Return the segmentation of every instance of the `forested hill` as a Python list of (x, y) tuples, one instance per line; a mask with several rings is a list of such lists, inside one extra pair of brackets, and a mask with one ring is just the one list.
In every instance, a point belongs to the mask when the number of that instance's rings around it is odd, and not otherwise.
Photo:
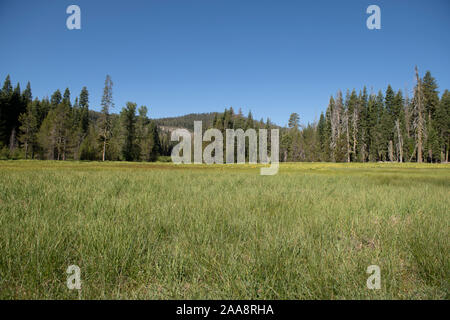
[[(170, 128), (184, 128), (190, 131), (194, 131), (194, 121), (202, 121), (203, 129), (213, 127), (217, 120), (224, 116), (224, 112), (211, 112), (207, 113), (190, 113), (185, 115), (179, 116), (160, 118), (153, 118), (158, 127), (163, 128), (163, 127)], [(96, 111), (90, 110), (89, 113), (90, 120), (94, 123), (96, 123), (100, 117), (102, 113)], [(240, 115), (244, 123), (248, 121), (248, 116)], [(273, 128), (277, 128), (279, 127), (273, 124), (272, 125)], [(262, 121), (259, 122), (263, 125)], [(251, 118), (251, 113), (249, 115)]]
[[(202, 121), (204, 129), (205, 128), (211, 127), (214, 121), (215, 117), (219, 116), (224, 113), (213, 112), (209, 113), (191, 113), (186, 115), (173, 117), (159, 118), (153, 118), (158, 127), (184, 128), (193, 131), (194, 127), (194, 121)], [(101, 116), (101, 112), (89, 110), (89, 117), (92, 122), (96, 123)], [(111, 117), (120, 116), (117, 114), (112, 114)]]
[(194, 126), (194, 121), (202, 121), (203, 127), (207, 128), (212, 126), (215, 117), (219, 114), (211, 111), (210, 113), (192, 113), (181, 116), (173, 117), (168, 117), (164, 118), (154, 119), (156, 123), (160, 128), (161, 126), (168, 127), (185, 128), (193, 132)]

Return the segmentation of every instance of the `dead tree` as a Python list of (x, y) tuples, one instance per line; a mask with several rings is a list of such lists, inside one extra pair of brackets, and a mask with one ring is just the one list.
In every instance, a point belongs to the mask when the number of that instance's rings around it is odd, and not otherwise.
[[(357, 141), (358, 125), (358, 110), (357, 112), (358, 107), (355, 107), (353, 111), (352, 123), (352, 127), (353, 131), (352, 130), (353, 146), (353, 156), (355, 162), (356, 160), (357, 149), (357, 145), (358, 139)], [(364, 158), (364, 153), (363, 156)]]

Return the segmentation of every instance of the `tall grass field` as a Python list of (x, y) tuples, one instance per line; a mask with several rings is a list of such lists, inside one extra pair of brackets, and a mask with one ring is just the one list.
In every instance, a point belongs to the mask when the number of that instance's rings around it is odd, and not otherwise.
[[(166, 163), (0, 161), (0, 299), (449, 299), (450, 285), (450, 165), (416, 164), (343, 164), (293, 163), (282, 164), (276, 176), (260, 176), (258, 165), (178, 165)], [(81, 267), (81, 291), (68, 290), (66, 269), (72, 264)], [(367, 287), (369, 265), (380, 266), (381, 288), (373, 291)]]

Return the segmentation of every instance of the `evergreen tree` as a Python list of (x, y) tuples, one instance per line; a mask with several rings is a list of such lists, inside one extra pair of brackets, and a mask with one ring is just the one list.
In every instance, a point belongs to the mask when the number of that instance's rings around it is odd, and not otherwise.
[[(159, 155), (169, 155), (174, 143), (170, 141), (170, 132), (164, 127), (160, 132), (158, 125), (166, 127), (184, 127), (192, 131), (194, 120), (201, 120), (205, 123), (222, 131), (225, 137), (225, 130), (230, 128), (257, 129), (264, 128), (269, 130), (277, 127), (268, 120), (264, 123), (263, 119), (255, 122), (251, 112), (244, 118), (241, 108), (236, 115), (233, 108), (225, 109), (223, 113), (191, 114), (181, 117), (149, 120), (146, 106), (140, 107), (136, 116), (136, 104), (128, 103), (119, 115), (110, 112), (113, 107), (111, 78), (107, 75), (102, 100), (102, 112), (89, 111), (89, 93), (85, 86), (71, 106), (70, 91), (67, 87), (62, 95), (58, 89), (48, 98), (33, 100), (30, 82), (22, 93), (18, 82), (14, 88), (8, 75), (0, 91), (0, 144), (3, 156), (15, 158), (22, 154), (27, 158), (104, 160), (155, 161)], [(348, 91), (344, 101), (341, 91), (331, 97), (326, 111), (320, 114), (319, 122), (300, 126), (300, 117), (296, 112), (290, 115), (287, 127), (280, 128), (280, 152), (282, 161), (400, 161), (412, 161), (448, 162), (450, 145), (450, 92), (446, 90), (440, 99), (436, 81), (428, 71), (421, 80), (416, 67), (417, 84), (414, 90), (414, 98), (410, 99), (400, 91), (395, 92), (389, 84), (385, 93), (368, 94), (365, 86), (357, 95), (356, 90)], [(268, 143), (270, 151), (270, 131), (268, 131)], [(248, 148), (245, 155), (248, 160)]]
[(426, 134), (425, 114), (424, 105), (424, 97), (423, 93), (422, 80), (419, 76), (417, 66), (415, 67), (416, 77), (416, 82), (417, 82), (414, 93), (413, 104), (413, 127), (415, 128), (416, 144), (417, 155), (416, 160), (419, 164), (423, 162), (423, 156), (424, 138)]
[(62, 103), (66, 104), (67, 106), (71, 107), (70, 92), (69, 88), (66, 88), (64, 92), (63, 99), (62, 98)]
[(434, 77), (432, 77), (430, 71), (427, 71), (425, 75), (422, 80), (423, 92), (423, 96), (424, 110), (427, 116), (427, 117), (434, 118), (436, 114), (436, 110), (438, 106), (439, 102), (439, 97), (438, 86), (436, 81)]
[(80, 147), (80, 159), (83, 160), (100, 160), (99, 154), (98, 151), (100, 147), (98, 143), (98, 139), (96, 138), (100, 135), (99, 134), (96, 130), (94, 125), (90, 124), (87, 131), (87, 134)]
[(241, 108), (239, 108), (238, 113), (234, 122), (234, 128), (236, 129), (238, 128), (245, 129), (245, 125), (244, 116)]
[(393, 104), (392, 114), (394, 121), (394, 138), (395, 156), (395, 160), (402, 162), (404, 161), (405, 153), (407, 153), (407, 149), (406, 147), (405, 140), (407, 136), (405, 118), (405, 110), (403, 96), (401, 91), (399, 90), (395, 96)]
[(80, 126), (83, 133), (84, 134), (86, 134), (88, 130), (89, 126), (89, 94), (87, 88), (84, 86), (81, 91), (79, 98), (80, 116), (79, 115), (80, 122)]
[(246, 130), (250, 128), (254, 128), (254, 124), (253, 117), (251, 111), (249, 111), (245, 125), (245, 130)]
[(62, 98), (61, 93), (59, 89), (58, 89), (52, 94), (51, 98), (50, 103), (51, 101), (51, 106), (52, 108), (56, 108), (62, 101)]
[(385, 96), (384, 109), (383, 109), (381, 130), (382, 128), (381, 139), (384, 144), (382, 148), (383, 152), (383, 160), (393, 161), (393, 151), (392, 147), (394, 139), (395, 116), (394, 115), (395, 93), (389, 84)]
[(148, 160), (152, 161), (156, 161), (161, 152), (161, 144), (157, 127), (156, 123), (153, 121), (151, 121), (149, 126), (149, 130), (152, 143), (151, 148), (150, 159)]
[(19, 127), (20, 131), (19, 141), (24, 145), (25, 153), (25, 159), (27, 159), (29, 151), (32, 150), (32, 152), (36, 142), (37, 124), (36, 111), (35, 113), (36, 102), (28, 102), (27, 108), (26, 112), (19, 115), (19, 119), (21, 126)]
[(132, 161), (137, 159), (139, 153), (138, 146), (136, 143), (136, 124), (137, 120), (136, 113), (136, 104), (131, 102), (127, 102), (126, 107), (122, 109), (121, 115), (123, 127), (124, 137), (124, 143), (122, 148), (122, 152), (123, 156), (126, 161)]
[(7, 75), (2, 88), (0, 92), (0, 146), (7, 146), (9, 142), (9, 138), (11, 130), (11, 123), (10, 125), (12, 109), (11, 101), (13, 90), (9, 75)]
[(105, 85), (102, 99), (101, 104), (102, 108), (101, 112), (101, 116), (99, 120), (100, 133), (100, 137), (103, 143), (102, 156), (102, 161), (105, 161), (106, 157), (106, 149), (111, 130), (110, 110), (113, 108), (112, 89), (113, 83), (110, 76), (107, 74), (105, 81)]
[(327, 161), (326, 148), (327, 141), (326, 130), (326, 121), (323, 112), (322, 112), (320, 116), (317, 128), (318, 134), (318, 140), (320, 152), (320, 161)]
[(376, 152), (377, 156), (375, 161), (384, 161), (388, 160), (387, 154), (388, 152), (388, 141), (390, 129), (389, 128), (389, 122), (390, 124), (389, 116), (386, 109), (384, 105), (384, 97), (380, 89), (375, 99), (375, 108), (377, 115), (377, 122), (375, 128), (375, 144)]
[(9, 140), (9, 147), (11, 152), (16, 148), (17, 144), (17, 135), (18, 127), (20, 126), (19, 117), (20, 114), (26, 112), (26, 106), (22, 98), (21, 93), (20, 84), (18, 83), (13, 91), (10, 102), (10, 109), (8, 121), (9, 129), (10, 133)]
[(22, 93), (22, 98), (25, 105), (28, 106), (28, 103), (32, 102), (32, 94), (30, 82), (28, 80), (26, 88)]
[(366, 87), (364, 85), (363, 92), (360, 91), (357, 100), (357, 106), (358, 104), (357, 112), (358, 116), (357, 123), (358, 130), (357, 131), (357, 161), (366, 162), (368, 157), (367, 147), (368, 133), (367, 121), (368, 113), (368, 104), (367, 106), (368, 99)]
[(450, 139), (450, 90), (445, 90), (443, 94), (436, 110), (436, 125), (439, 144), (440, 160), (442, 162), (448, 163), (449, 159)]
[(435, 127), (436, 127), (436, 111), (439, 105), (438, 86), (435, 79), (431, 75), (431, 74), (428, 70), (422, 80), (423, 96), (424, 111), (424, 115), (426, 119), (426, 136), (424, 150), (426, 156), (428, 161), (431, 162), (439, 160), (440, 156), (439, 138), (438, 131)]
[(287, 136), (285, 140), (286, 143), (290, 143), (290, 146), (286, 149), (287, 153), (287, 161), (298, 161), (305, 157), (302, 138), (301, 134), (299, 130), (300, 124), (300, 116), (296, 113), (291, 113), (288, 123), (288, 127), (289, 129), (286, 134)]
[(149, 161), (150, 157), (152, 142), (150, 138), (149, 129), (149, 125), (148, 127), (149, 121), (147, 114), (148, 110), (146, 106), (141, 106), (138, 110), (138, 114), (136, 126), (136, 132), (138, 148), (140, 153), (138, 160), (145, 161)]
[(292, 113), (290, 116), (288, 123), (288, 127), (291, 128), (296, 128), (298, 129), (300, 125), (300, 118), (298, 114), (296, 113)]

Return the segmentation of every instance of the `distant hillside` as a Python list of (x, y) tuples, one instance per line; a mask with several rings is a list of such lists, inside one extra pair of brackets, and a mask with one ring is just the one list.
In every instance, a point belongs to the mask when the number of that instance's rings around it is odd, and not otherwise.
[[(170, 131), (174, 128), (185, 128), (193, 132), (194, 126), (194, 121), (202, 121), (204, 130), (206, 128), (212, 127), (214, 119), (217, 116), (219, 119), (223, 114), (223, 112), (212, 112), (210, 113), (191, 113), (186, 115), (175, 117), (171, 117), (154, 119), (159, 127), (163, 129), (168, 129), (165, 131)], [(264, 126), (264, 123), (259, 122), (261, 121), (253, 120), (257, 125)], [(248, 118), (245, 116), (241, 116), (242, 121), (246, 122)], [(272, 128), (280, 128), (280, 127), (272, 123)]]
[(221, 113), (217, 113), (211, 112), (213, 113), (191, 113), (186, 115), (175, 117), (171, 117), (154, 119), (159, 127), (166, 127), (185, 128), (193, 132), (194, 126), (194, 121), (202, 121), (204, 129), (205, 128), (212, 126), (213, 120), (215, 115), (219, 115)]
[[(153, 119), (156, 123), (158, 127), (164, 131), (171, 131), (176, 128), (185, 128), (190, 131), (194, 131), (194, 121), (202, 121), (203, 127), (204, 129), (212, 127), (215, 116), (220, 117), (223, 115), (223, 112), (212, 112), (208, 113), (192, 113), (180, 116), (173, 117), (159, 118), (155, 118)], [(89, 114), (90, 120), (95, 123), (96, 123), (101, 113), (90, 109)], [(247, 121), (247, 116), (241, 116), (243, 121)], [(280, 128), (280, 127), (272, 123), (273, 128)], [(118, 116), (118, 114), (111, 114), (112, 117)], [(253, 120), (257, 123), (261, 121)]]

